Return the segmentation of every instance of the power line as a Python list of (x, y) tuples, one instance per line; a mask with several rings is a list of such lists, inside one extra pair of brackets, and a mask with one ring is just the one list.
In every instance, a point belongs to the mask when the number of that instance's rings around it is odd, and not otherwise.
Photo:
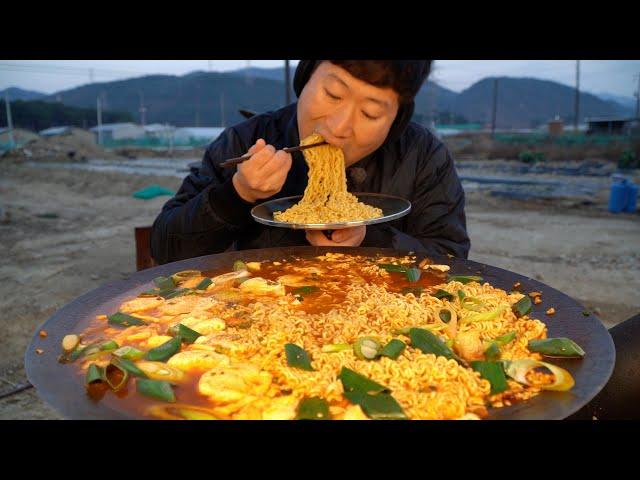
[(88, 70), (100, 75), (121, 75), (130, 74), (149, 75), (153, 73), (142, 71), (106, 69), (98, 69), (91, 67), (76, 67), (61, 65), (31, 64), (0, 63), (0, 69), (5, 70), (23, 71), (27, 72), (46, 73), (76, 74), (79, 75), (86, 76)]
[(285, 105), (288, 105), (290, 102), (290, 62), (289, 60), (285, 60), (285, 82), (284, 80), (285, 86)]
[(5, 99), (6, 111), (8, 131), (10, 148), (14, 148), (13, 127), (10, 103), (8, 89), (5, 89)]
[(640, 118), (640, 73), (634, 76), (634, 80), (636, 76), (638, 80), (638, 84), (637, 89), (634, 94), (636, 98), (636, 112), (635, 116), (637, 119)]
[(493, 138), (495, 134), (496, 124), (497, 102), (498, 88), (498, 78), (494, 79), (493, 99), (492, 118), (492, 127), (491, 125), (492, 138)]
[(576, 60), (576, 87), (575, 102), (574, 125), (574, 131), (576, 132), (578, 131), (579, 111), (580, 89), (580, 60)]

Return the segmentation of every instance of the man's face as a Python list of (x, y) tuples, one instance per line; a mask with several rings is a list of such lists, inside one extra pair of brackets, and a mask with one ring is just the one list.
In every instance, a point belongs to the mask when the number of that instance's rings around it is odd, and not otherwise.
[(297, 109), (299, 133), (301, 140), (314, 133), (320, 134), (328, 143), (340, 147), (344, 152), (346, 166), (350, 166), (376, 150), (382, 145), (398, 112), (399, 102), (398, 94), (390, 88), (382, 88), (374, 86), (356, 78), (344, 69), (325, 60), (316, 69), (303, 89), (299, 98)]

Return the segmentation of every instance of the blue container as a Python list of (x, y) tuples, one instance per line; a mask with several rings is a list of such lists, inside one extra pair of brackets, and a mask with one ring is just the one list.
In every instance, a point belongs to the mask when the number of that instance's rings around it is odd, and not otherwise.
[(634, 213), (636, 212), (637, 208), (638, 186), (630, 182), (626, 185), (627, 191), (626, 204), (624, 210), (625, 212)]
[(608, 206), (608, 210), (613, 213), (618, 213), (624, 211), (627, 201), (627, 179), (623, 178), (614, 178), (614, 182), (612, 186), (611, 186), (609, 202)]

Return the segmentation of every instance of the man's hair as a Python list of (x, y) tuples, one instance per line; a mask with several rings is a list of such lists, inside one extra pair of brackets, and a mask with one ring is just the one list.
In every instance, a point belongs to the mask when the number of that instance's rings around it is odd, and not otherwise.
[(412, 101), (427, 78), (431, 70), (432, 60), (330, 60), (330, 62), (346, 70), (353, 76), (374, 86), (383, 88), (388, 87), (394, 90), (399, 96), (399, 102), (404, 105)]

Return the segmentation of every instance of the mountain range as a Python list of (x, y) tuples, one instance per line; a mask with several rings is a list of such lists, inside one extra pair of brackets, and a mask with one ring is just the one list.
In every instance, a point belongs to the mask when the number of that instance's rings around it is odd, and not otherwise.
[[(178, 126), (227, 126), (244, 120), (237, 110), (242, 108), (260, 112), (276, 109), (285, 104), (284, 68), (261, 68), (251, 67), (229, 72), (212, 72), (196, 71), (182, 76), (164, 75), (152, 75), (101, 83), (94, 83), (46, 95), (13, 87), (9, 89), (10, 99), (41, 100), (82, 108), (96, 108), (96, 99), (101, 96), (103, 110), (127, 112), (139, 123), (144, 115), (145, 123), (168, 123)], [(483, 79), (458, 93), (428, 80), (416, 97), (415, 120), (424, 123), (434, 118), (439, 124), (448, 118), (486, 124), (491, 123), (494, 89), (497, 80), (496, 128), (530, 128), (538, 126), (557, 116), (569, 123), (573, 123), (575, 100), (575, 88), (555, 82), (531, 78), (492, 77)], [(633, 116), (633, 106), (626, 97), (617, 98), (612, 95), (580, 92), (579, 120), (594, 116)], [(294, 101), (295, 95), (290, 91), (290, 99)], [(291, 81), (295, 68), (291, 68)]]

